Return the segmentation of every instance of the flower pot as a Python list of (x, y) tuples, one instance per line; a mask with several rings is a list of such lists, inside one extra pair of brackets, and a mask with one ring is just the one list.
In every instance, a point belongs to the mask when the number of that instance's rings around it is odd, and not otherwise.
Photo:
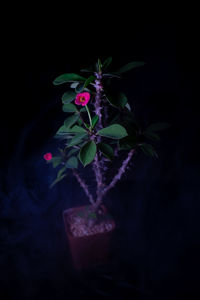
[[(115, 227), (115, 223), (112, 217), (108, 220), (111, 225), (109, 231), (108, 229), (103, 232), (88, 235), (76, 236), (73, 235), (71, 230), (70, 217), (73, 214), (79, 213), (89, 206), (82, 206), (69, 209), (68, 209), (63, 212), (63, 216), (65, 227), (66, 232), (69, 243), (70, 250), (72, 258), (73, 266), (74, 264), (75, 269), (85, 269), (102, 264), (104, 264), (108, 261), (110, 252), (111, 242), (112, 237)], [(105, 206), (103, 205), (101, 206), (103, 214), (107, 214), (108, 212)]]

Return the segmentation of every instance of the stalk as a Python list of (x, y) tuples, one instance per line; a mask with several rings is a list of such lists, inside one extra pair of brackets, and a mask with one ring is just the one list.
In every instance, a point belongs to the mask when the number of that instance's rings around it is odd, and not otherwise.
[(88, 115), (90, 124), (90, 129), (92, 129), (92, 122), (91, 115), (89, 109), (87, 105), (85, 105)]
[(106, 193), (112, 188), (116, 185), (116, 184), (121, 178), (123, 174), (123, 172), (124, 174), (129, 163), (135, 152), (134, 148), (133, 150), (132, 148), (129, 152), (127, 157), (123, 162), (121, 166), (118, 171), (118, 172), (114, 177), (108, 186), (103, 190), (102, 197), (105, 196)]
[(88, 197), (91, 204), (94, 205), (95, 203), (95, 202), (92, 195), (89, 191), (88, 187), (84, 180), (83, 180), (75, 169), (72, 169), (73, 174), (76, 178), (80, 185), (83, 189), (85, 192), (85, 193)]
[[(102, 201), (102, 194), (104, 185), (103, 180), (103, 176), (101, 167), (99, 154), (97, 153), (94, 160), (93, 165), (93, 169), (96, 179), (97, 187), (96, 194), (97, 198), (93, 207), (94, 209), (95, 211), (101, 203)], [(95, 85), (94, 85), (96, 90), (95, 103), (94, 102), (95, 113), (99, 118), (98, 123), (96, 127), (97, 130), (99, 130), (103, 127), (102, 124), (102, 117), (101, 108), (102, 110), (101, 103), (101, 93), (103, 89), (102, 83), (101, 82), (102, 76), (101, 72), (95, 74), (96, 76)], [(101, 141), (101, 137), (97, 135), (96, 140), (98, 144)]]

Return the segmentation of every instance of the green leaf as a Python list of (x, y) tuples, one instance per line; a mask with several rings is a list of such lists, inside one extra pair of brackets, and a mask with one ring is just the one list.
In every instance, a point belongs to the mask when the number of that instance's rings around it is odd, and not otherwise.
[(79, 158), (84, 167), (89, 164), (93, 161), (96, 154), (96, 145), (94, 141), (90, 141), (85, 144), (84, 144), (79, 153)]
[(92, 65), (86, 68), (82, 69), (81, 68), (81, 72), (95, 73), (93, 72), (97, 71), (95, 69), (95, 64)]
[(102, 64), (99, 58), (98, 61), (98, 71), (101, 72), (102, 68)]
[(123, 138), (128, 135), (125, 128), (122, 126), (118, 124), (113, 124), (98, 131), (97, 134), (100, 134), (98, 135), (114, 139), (119, 139)]
[(62, 162), (62, 158), (59, 156), (53, 156), (55, 157), (51, 157), (53, 158), (47, 162), (50, 163), (52, 163), (53, 168), (55, 168)]
[(64, 104), (68, 104), (73, 101), (76, 97), (76, 93), (72, 91), (67, 91), (69, 92), (65, 92), (62, 97), (62, 103)]
[(144, 136), (153, 141), (159, 141), (160, 139), (160, 138), (156, 133), (149, 131), (144, 131), (143, 135), (144, 133)]
[(75, 82), (71, 83), (70, 87), (74, 89), (79, 85), (79, 82)]
[(111, 160), (112, 160), (114, 156), (114, 152), (112, 147), (109, 145), (105, 143), (99, 143), (98, 145), (98, 149), (101, 151), (104, 156)]
[(59, 170), (57, 176), (57, 178), (61, 177), (65, 171), (66, 170), (66, 166), (65, 166)]
[(65, 166), (58, 171), (56, 179), (54, 181), (50, 186), (51, 189), (56, 183), (57, 183), (63, 179), (67, 174), (63, 174), (65, 171), (67, 167)]
[(68, 148), (72, 146), (77, 145), (82, 142), (83, 138), (87, 136), (87, 133), (77, 133), (71, 140), (67, 145)]
[(73, 156), (69, 158), (66, 163), (66, 167), (69, 168), (78, 168), (78, 161), (76, 157), (74, 156)]
[(112, 93), (112, 96), (111, 94), (107, 94), (106, 97), (108, 101), (112, 106), (116, 107), (120, 107), (124, 108), (127, 103), (128, 100), (127, 99), (126, 95), (123, 93)]
[(75, 153), (79, 151), (79, 149), (75, 148), (76, 149), (71, 149), (67, 154), (68, 157)]
[(99, 119), (98, 115), (95, 115), (92, 119), (92, 128), (94, 128), (97, 123)]
[(155, 124), (150, 124), (152, 125), (148, 126), (146, 130), (149, 131), (158, 131), (166, 129), (170, 127), (171, 125), (167, 123), (153, 123)]
[(87, 133), (87, 130), (85, 129), (80, 126), (76, 125), (74, 125), (70, 130), (71, 133)]
[(77, 112), (78, 111), (75, 105), (71, 103), (67, 104), (64, 104), (62, 108), (63, 112)]
[(77, 122), (80, 127), (83, 123), (84, 122), (80, 119), (79, 118)]
[(79, 115), (75, 114), (67, 118), (64, 122), (65, 127), (67, 128), (71, 127), (74, 123), (76, 123), (79, 118)]
[(86, 108), (84, 107), (83, 106), (80, 110), (80, 112), (86, 112)]
[(114, 73), (120, 74), (128, 71), (132, 69), (137, 67), (144, 66), (145, 64), (145, 62), (137, 61), (133, 62), (132, 62), (125, 65), (119, 69), (115, 72)]
[(104, 72), (103, 77), (105, 77), (109, 79), (113, 78), (117, 78), (120, 79), (121, 78), (120, 75), (113, 73), (107, 73), (105, 74)]
[(84, 88), (86, 88), (91, 82), (95, 80), (95, 76), (92, 75), (85, 81), (83, 89)]
[(108, 57), (104, 62), (102, 67), (104, 71), (105, 70), (106, 70), (111, 63), (112, 61), (112, 57)]
[(125, 106), (130, 112), (131, 110), (131, 108), (129, 103), (127, 102)]
[(52, 184), (51, 183), (50, 188), (52, 188), (55, 184), (59, 182), (65, 177), (66, 177), (67, 174), (64, 174), (58, 178), (56, 178)]
[(67, 74), (63, 74), (57, 77), (53, 82), (54, 85), (58, 85), (68, 82), (84, 81), (87, 79), (79, 75), (72, 73), (65, 73)]
[(83, 92), (84, 88), (84, 83), (79, 83), (76, 87), (75, 89), (76, 93), (80, 93)]
[(64, 125), (62, 125), (58, 130), (56, 133), (56, 135), (62, 135), (71, 134), (70, 129)]
[(147, 155), (153, 157), (157, 157), (158, 159), (158, 156), (152, 145), (145, 143), (144, 142), (141, 146), (142, 151)]

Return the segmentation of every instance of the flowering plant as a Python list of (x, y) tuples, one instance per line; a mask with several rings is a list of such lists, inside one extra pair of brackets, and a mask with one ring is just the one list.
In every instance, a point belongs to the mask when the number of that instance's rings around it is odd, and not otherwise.
[[(146, 154), (157, 158), (157, 154), (153, 146), (148, 141), (156, 141), (160, 139), (156, 132), (169, 126), (165, 123), (156, 123), (150, 125), (143, 130), (135, 119), (131, 106), (125, 94), (111, 91), (111, 86), (112, 80), (119, 80), (123, 73), (137, 67), (143, 66), (146, 63), (140, 62), (132, 62), (122, 67), (115, 72), (108, 71), (113, 58), (109, 57), (103, 63), (99, 60), (95, 65), (87, 69), (80, 70), (86, 74), (90, 74), (87, 77), (72, 73), (62, 74), (53, 81), (54, 85), (69, 84), (71, 89), (65, 92), (62, 97), (62, 111), (68, 114), (63, 124), (56, 133), (55, 138), (59, 139), (63, 147), (59, 149), (60, 155), (54, 156), (50, 153), (44, 154), (44, 159), (48, 162), (52, 163), (54, 168), (61, 166), (51, 187), (65, 177), (70, 169), (85, 192), (95, 212), (102, 202), (103, 198), (109, 190), (115, 186), (125, 172), (134, 154), (140, 149)], [(96, 181), (96, 196), (92, 195), (90, 190), (84, 179), (77, 170), (81, 165), (85, 167), (92, 167)], [(117, 157), (117, 162), (122, 158), (121, 164), (117, 170), (116, 174), (109, 180), (106, 175), (108, 169)]]

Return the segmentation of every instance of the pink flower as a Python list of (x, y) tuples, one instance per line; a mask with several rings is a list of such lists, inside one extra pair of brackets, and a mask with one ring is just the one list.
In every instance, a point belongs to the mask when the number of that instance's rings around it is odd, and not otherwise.
[(48, 161), (52, 159), (52, 154), (51, 153), (47, 153), (43, 156), (46, 161)]
[(90, 93), (86, 92), (81, 93), (77, 94), (75, 101), (75, 104), (84, 106), (87, 105), (88, 101), (89, 103), (90, 97)]

